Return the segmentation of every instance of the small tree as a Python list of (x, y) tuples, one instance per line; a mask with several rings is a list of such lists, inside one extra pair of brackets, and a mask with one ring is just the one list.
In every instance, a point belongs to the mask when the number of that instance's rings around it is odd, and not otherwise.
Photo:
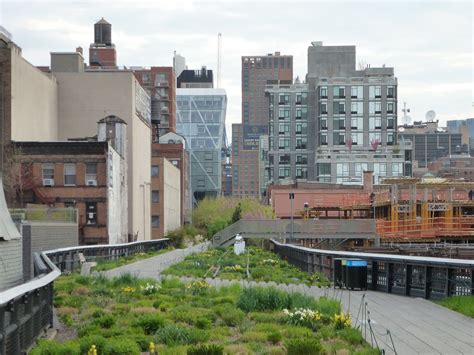
[(233, 214), (232, 217), (231, 222), (234, 223), (235, 223), (241, 219), (242, 210), (241, 205), (241, 203), (239, 202), (235, 209)]

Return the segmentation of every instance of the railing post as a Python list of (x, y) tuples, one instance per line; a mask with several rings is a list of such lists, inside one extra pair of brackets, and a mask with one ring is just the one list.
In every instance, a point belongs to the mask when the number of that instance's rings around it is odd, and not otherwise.
[(428, 266), (425, 266), (425, 289), (424, 298), (426, 299), (430, 299), (430, 297), (432, 289), (432, 267)]
[(373, 262), (372, 260), (372, 279), (371, 277), (372, 284), (371, 286), (372, 290), (376, 290), (377, 289), (378, 275), (378, 262), (374, 260)]
[(388, 263), (387, 264), (387, 272), (386, 276), (387, 284), (387, 293), (392, 293), (392, 289), (394, 268), (394, 264), (390, 262)]
[(406, 271), (405, 280), (406, 278), (405, 291), (405, 295), (408, 296), (409, 296), (411, 291), (412, 275), (412, 265), (406, 264), (405, 273)]
[(474, 295), (474, 268), (471, 268), (471, 276), (470, 274), (471, 278), (471, 295)]
[[(455, 283), (453, 279), (454, 274), (454, 270), (448, 267), (447, 270), (447, 274), (446, 293), (447, 298), (453, 294), (452, 292), (453, 286), (452, 288), (453, 283), (455, 286)], [(454, 292), (454, 296), (456, 293), (457, 292)]]

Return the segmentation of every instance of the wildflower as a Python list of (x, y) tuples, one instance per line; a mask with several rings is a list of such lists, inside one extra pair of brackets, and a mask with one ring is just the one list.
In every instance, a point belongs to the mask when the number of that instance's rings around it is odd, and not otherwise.
[(127, 293), (131, 293), (135, 292), (135, 288), (127, 286), (128, 287), (123, 287), (121, 290), (122, 292)]

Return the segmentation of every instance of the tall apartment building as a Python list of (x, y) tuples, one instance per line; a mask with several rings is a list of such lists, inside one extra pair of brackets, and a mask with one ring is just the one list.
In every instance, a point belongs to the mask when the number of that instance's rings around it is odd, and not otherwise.
[(178, 55), (175, 51), (173, 58), (173, 67), (176, 77), (179, 77), (182, 72), (186, 69), (187, 69), (185, 58), (179, 54)]
[(268, 177), (270, 183), (278, 184), (303, 180), (352, 184), (362, 184), (364, 170), (374, 171), (376, 183), (384, 176), (411, 175), (411, 156), (410, 143), (397, 142), (397, 80), (394, 76), (393, 68), (367, 68), (356, 71), (356, 46), (323, 46), (321, 42), (314, 42), (308, 49), (308, 72), (305, 83), (268, 85), (266, 89), (270, 119), (269, 134)]
[(89, 63), (90, 67), (109, 68), (117, 68), (117, 59), (115, 46), (112, 42), (112, 25), (103, 18), (94, 24), (94, 43), (90, 44), (89, 53)]
[(288, 55), (281, 55), (279, 51), (274, 54), (269, 54), (265, 56), (242, 56), (242, 125), (233, 125), (233, 195), (238, 196), (245, 196), (260, 197), (259, 158), (259, 139), (261, 135), (268, 134), (269, 118), (268, 104), (265, 95), (265, 88), (268, 83), (279, 83), (291, 84), (293, 79), (293, 57)]
[(176, 79), (174, 71), (172, 67), (153, 67), (149, 68), (135, 67), (131, 67), (135, 76), (151, 97), (151, 112), (152, 134), (153, 134), (152, 141), (157, 142), (159, 137), (169, 132), (176, 132)]
[(191, 188), (193, 204), (207, 196), (214, 197), (221, 195), (221, 158), (225, 124), (227, 98), (225, 90), (210, 88), (177, 88), (177, 133), (184, 137), (188, 146), (191, 164), (190, 173)]

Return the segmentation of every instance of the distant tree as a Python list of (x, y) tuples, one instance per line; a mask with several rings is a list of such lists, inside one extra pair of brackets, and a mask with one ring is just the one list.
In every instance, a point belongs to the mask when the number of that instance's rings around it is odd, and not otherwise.
[(12, 208), (13, 205), (23, 207), (24, 192), (31, 190), (34, 186), (33, 164), (32, 160), (24, 157), (20, 149), (11, 144), (5, 150), (2, 176), (3, 184), (8, 203)]
[(234, 212), (232, 216), (231, 223), (235, 223), (241, 219), (242, 212), (241, 203), (239, 202), (237, 206), (235, 208)]

